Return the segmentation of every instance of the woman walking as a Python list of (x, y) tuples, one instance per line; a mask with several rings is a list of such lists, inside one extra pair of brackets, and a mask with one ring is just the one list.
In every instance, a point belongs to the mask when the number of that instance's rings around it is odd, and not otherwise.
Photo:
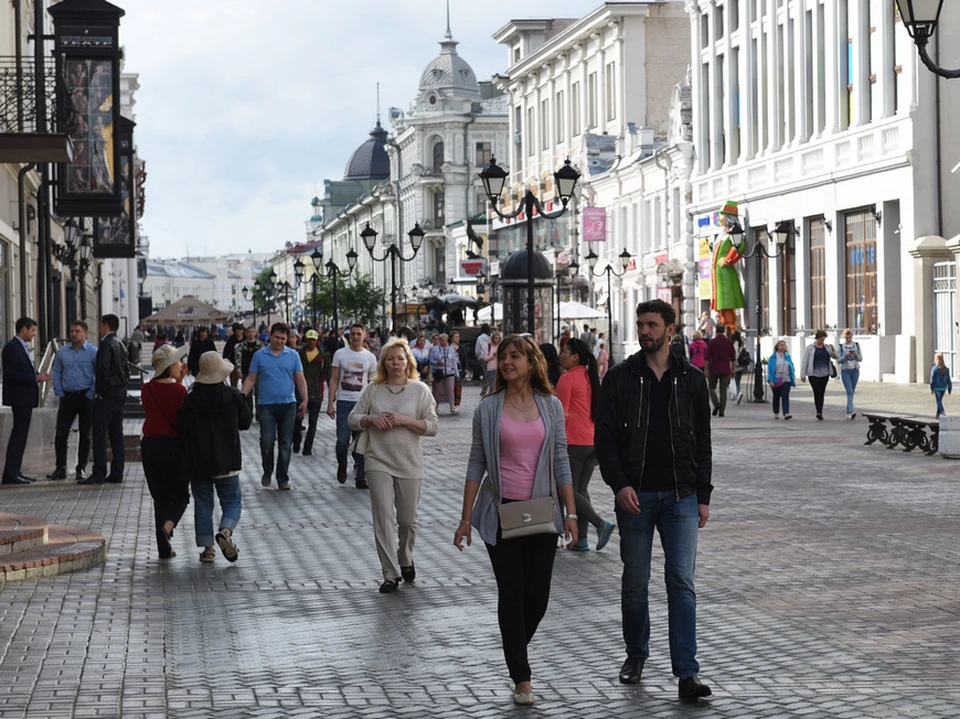
[(153, 502), (158, 555), (162, 560), (177, 556), (171, 545), (171, 538), (190, 501), (189, 482), (182, 469), (181, 462), (183, 440), (177, 426), (177, 414), (187, 394), (182, 382), (185, 369), (183, 359), (189, 349), (185, 346), (178, 348), (166, 343), (152, 353), (152, 363), (155, 373), (151, 381), (142, 387), (141, 396), (145, 417), (142, 430), (141, 451), (144, 474)]
[(462, 399), (462, 382), (465, 378), (465, 373), (468, 366), (468, 360), (465, 347), (460, 344), (460, 332), (455, 330), (450, 333), (450, 344), (457, 353), (459, 365), (459, 373), (456, 375), (454, 388), (455, 406), (459, 409)]
[(369, 486), (375, 541), (383, 578), (379, 591), (383, 593), (396, 592), (401, 580), (412, 582), (416, 576), (413, 553), (417, 530), (417, 512), (423, 474), (423, 462), (420, 436), (436, 436), (439, 427), (434, 400), (427, 385), (417, 380), (416, 362), (406, 340), (397, 338), (390, 341), (382, 349), (375, 380), (366, 386), (348, 418), (351, 429), (364, 432), (366, 438), (364, 451), (366, 475)]
[(460, 371), (459, 358), (457, 352), (448, 343), (448, 335), (445, 333), (438, 335), (438, 344), (431, 349), (429, 358), (433, 381), (433, 391), (437, 404), (446, 401), (449, 405), (451, 415), (457, 415), (459, 411), (456, 405), (455, 390), (455, 381)]
[[(563, 408), (548, 380), (545, 359), (532, 337), (510, 334), (499, 345), (498, 366), (493, 393), (481, 401), (474, 415), (472, 443), (467, 469), (461, 517), (453, 542), (461, 551), (464, 538), (469, 546), (474, 524), (488, 551), (498, 587), (498, 616), (505, 659), (511, 678), (515, 684), (514, 703), (528, 705), (534, 703), (527, 647), (547, 609), (558, 534), (562, 534), (572, 543), (577, 539), (577, 515), (567, 452)], [(551, 532), (503, 539), (499, 511), (505, 504), (553, 496)], [(561, 522), (561, 506), (567, 514)]]
[(952, 383), (949, 369), (945, 363), (943, 353), (939, 352), (935, 354), (935, 363), (931, 370), (930, 381), (931, 392), (935, 396), (937, 408), (936, 417), (938, 419), (942, 416), (946, 416), (943, 405), (943, 399), (944, 393), (952, 394)]
[(792, 416), (789, 409), (789, 399), (791, 388), (795, 386), (795, 369), (791, 356), (787, 350), (787, 342), (782, 337), (777, 343), (773, 354), (767, 361), (767, 381), (772, 389), (773, 399), (773, 412), (776, 420), (780, 417), (780, 409), (782, 404), (782, 415), (784, 420), (789, 420)]
[(551, 343), (542, 343), (538, 346), (543, 355), (546, 362), (547, 372), (547, 377), (552, 387), (555, 387), (563, 371), (556, 347)]
[(597, 460), (594, 448), (594, 420), (599, 407), (600, 377), (596, 359), (587, 346), (578, 339), (570, 338), (560, 353), (560, 361), (565, 371), (556, 385), (556, 394), (564, 409), (568, 452), (575, 496), (576, 513), (578, 517), (578, 539), (568, 548), (575, 551), (589, 551), (587, 533), (590, 523), (596, 528), (599, 537), (595, 548), (598, 552), (605, 547), (617, 525), (602, 519), (592, 506), (588, 490)]
[[(178, 423), (184, 442), (186, 462), (193, 492), (196, 544), (204, 549), (200, 555), (200, 562), (211, 563), (215, 560), (214, 542), (229, 562), (236, 562), (239, 552), (232, 538), (241, 513), (241, 490), (239, 476), (242, 466), (242, 458), (239, 431), (251, 427), (251, 414), (241, 390), (227, 386), (224, 381), (233, 370), (233, 364), (223, 358), (214, 350), (202, 354), (199, 361), (199, 373), (179, 412)], [(214, 491), (219, 499), (222, 514), (218, 531), (214, 533)]]
[(689, 360), (692, 365), (703, 371), (706, 363), (706, 356), (707, 344), (701, 332), (698, 331), (694, 333), (693, 338), (688, 347)]
[(854, 403), (854, 396), (860, 375), (859, 364), (863, 359), (858, 342), (853, 342), (853, 332), (849, 327), (843, 331), (843, 342), (839, 346), (838, 351), (840, 359), (840, 376), (846, 392), (846, 412), (849, 420), (855, 420), (856, 414)]
[(806, 347), (801, 366), (801, 381), (806, 382), (808, 377), (814, 394), (816, 416), (818, 420), (823, 420), (823, 411), (825, 392), (831, 373), (832, 361), (838, 357), (832, 345), (825, 344), (826, 332), (819, 328), (815, 334), (815, 339), (814, 343)]
[(498, 331), (494, 331), (491, 336), (491, 339), (485, 350), (483, 361), (485, 362), (486, 370), (481, 395), (483, 398), (488, 394), (493, 385), (497, 370), (497, 355), (499, 345), (502, 339), (502, 334)]

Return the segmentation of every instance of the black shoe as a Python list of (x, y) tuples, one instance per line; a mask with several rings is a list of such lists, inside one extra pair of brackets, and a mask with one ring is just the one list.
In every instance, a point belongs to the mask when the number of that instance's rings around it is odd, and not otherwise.
[(47, 475), (47, 480), (62, 480), (66, 479), (66, 469), (58, 469), (53, 472)]
[(823, 420), (823, 415), (821, 414), (817, 414), (816, 416), (817, 420)]
[(38, 481), (34, 478), (25, 475), (21, 472), (18, 476), (19, 479), (24, 480), (29, 483), (35, 482)]
[(29, 480), (24, 479), (20, 477), (3, 477), (0, 483), (7, 485), (27, 485), (31, 483)]
[(362, 490), (368, 490), (369, 486), (365, 478), (358, 478), (355, 482), (356, 488)]
[(413, 582), (416, 577), (416, 571), (415, 567), (412, 563), (409, 567), (401, 567), (401, 574), (404, 581), (409, 582)]
[(347, 477), (347, 470), (345, 466), (340, 466), (337, 471), (337, 481), (341, 484), (345, 484)]
[(296, 444), (294, 444), (292, 448), (292, 452), (295, 454), (299, 454), (300, 452), (300, 445)]
[(644, 664), (644, 660), (639, 658), (628, 657), (621, 667), (619, 674), (619, 681), (623, 684), (638, 684), (640, 681)]
[(302, 453), (302, 456), (311, 456), (312, 454), (312, 450), (310, 449), (304, 449)]
[(720, 411), (718, 414), (718, 416), (722, 418), (722, 417), (726, 416), (724, 414), (724, 411)]
[(85, 479), (80, 480), (76, 483), (83, 485), (96, 485), (105, 483), (106, 479), (103, 477), (97, 477), (96, 475), (92, 475)]
[(400, 577), (395, 579), (388, 579), (383, 582), (380, 586), (379, 591), (381, 593), (390, 593), (395, 592), (399, 589)]
[(123, 478), (121, 477), (117, 478), (113, 477), (109, 477), (106, 479), (106, 483), (119, 484), (123, 483)]
[(719, 408), (714, 408), (712, 412), (712, 416), (718, 416), (719, 412)]
[(679, 682), (678, 693), (680, 699), (696, 699), (712, 695), (711, 689), (700, 681), (698, 677), (694, 675), (689, 677), (681, 678)]
[(77, 481), (81, 481), (81, 480), (85, 479), (84, 469), (77, 469), (76, 472), (75, 477)]

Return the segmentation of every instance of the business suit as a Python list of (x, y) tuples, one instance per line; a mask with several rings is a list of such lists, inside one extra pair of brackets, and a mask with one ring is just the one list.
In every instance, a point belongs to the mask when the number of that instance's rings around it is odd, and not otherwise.
[(36, 370), (21, 340), (15, 336), (4, 345), (2, 351), (2, 365), (3, 373), (2, 404), (12, 408), (13, 426), (6, 450), (6, 459), (2, 477), (5, 482), (11, 482), (22, 476), (21, 465), (27, 442), (32, 414), (32, 409), (38, 405), (39, 393)]
[[(123, 410), (127, 389), (127, 351), (114, 332), (110, 332), (101, 339), (95, 363), (96, 384), (92, 412), (93, 436), (93, 473), (82, 484), (98, 484), (104, 482), (119, 483), (123, 481), (124, 459)], [(108, 439), (113, 454), (108, 476), (107, 459), (107, 446)]]

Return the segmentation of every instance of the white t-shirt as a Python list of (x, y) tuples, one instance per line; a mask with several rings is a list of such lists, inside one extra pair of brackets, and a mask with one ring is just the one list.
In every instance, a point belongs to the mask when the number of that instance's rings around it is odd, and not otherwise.
[(336, 351), (333, 358), (332, 367), (339, 368), (339, 385), (337, 389), (337, 399), (347, 402), (354, 402), (358, 401), (363, 388), (375, 378), (377, 369), (377, 360), (374, 354), (366, 349), (356, 352), (349, 347), (345, 347)]

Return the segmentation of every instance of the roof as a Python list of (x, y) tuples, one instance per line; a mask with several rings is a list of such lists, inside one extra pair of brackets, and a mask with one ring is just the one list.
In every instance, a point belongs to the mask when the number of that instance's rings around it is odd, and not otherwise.
[(390, 174), (389, 160), (385, 147), (388, 134), (382, 127), (379, 119), (374, 129), (370, 133), (370, 138), (357, 148), (352, 155), (347, 165), (343, 180), (351, 180), (387, 179)]
[(162, 277), (192, 279), (215, 279), (215, 275), (207, 272), (193, 265), (179, 261), (175, 264), (169, 264), (147, 261), (147, 277)]
[(453, 39), (448, 28), (444, 41), (440, 41), (441, 49), (440, 54), (426, 66), (421, 76), (420, 85), (420, 91), (437, 90), (441, 94), (480, 100), (480, 90), (476, 76), (469, 64), (458, 55), (456, 47), (459, 43)]
[(229, 317), (227, 313), (203, 301), (192, 295), (186, 295), (165, 308), (141, 320), (142, 324), (164, 324), (187, 325), (218, 323), (225, 322)]

